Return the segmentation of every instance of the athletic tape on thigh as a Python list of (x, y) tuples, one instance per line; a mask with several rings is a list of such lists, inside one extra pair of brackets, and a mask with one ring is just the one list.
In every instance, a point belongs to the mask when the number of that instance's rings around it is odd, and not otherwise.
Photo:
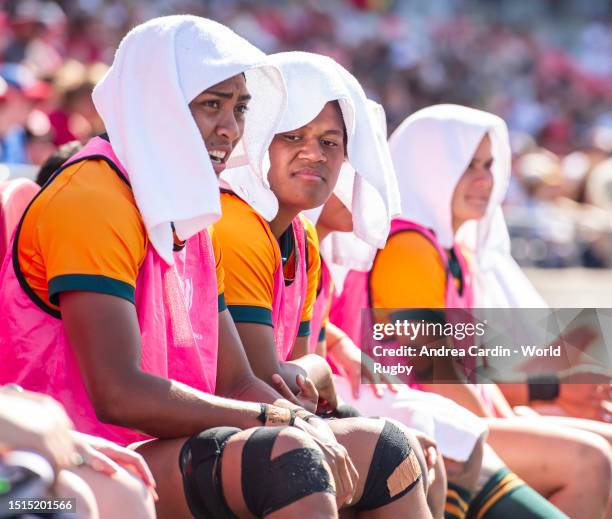
[(266, 427), (257, 429), (249, 438), (245, 444), (242, 456), (242, 489), (245, 501), (251, 513), (258, 517), (262, 517), (314, 493), (324, 492), (335, 494), (334, 488), (320, 451), (309, 448), (300, 448), (291, 450), (271, 460), (271, 455), (275, 440), (284, 427)]
[(189, 509), (196, 519), (237, 519), (228, 507), (223, 494), (221, 483), (221, 458), (224, 447), (229, 438), (241, 430), (233, 427), (216, 427), (204, 431), (188, 439), (182, 448), (179, 457), (179, 464), (183, 479), (184, 490)]
[(400, 498), (413, 488), (422, 477), (421, 470), (417, 457), (403, 432), (393, 423), (385, 421), (385, 424), (377, 442), (361, 499), (354, 507), (358, 510), (363, 511), (375, 509), (388, 504)]

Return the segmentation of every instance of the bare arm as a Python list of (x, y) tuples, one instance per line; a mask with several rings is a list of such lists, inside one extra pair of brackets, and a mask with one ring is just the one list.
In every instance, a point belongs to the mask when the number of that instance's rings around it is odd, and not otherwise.
[(241, 402), (207, 394), (175, 381), (156, 376), (141, 370), (141, 339), (135, 307), (128, 301), (109, 295), (87, 292), (76, 291), (61, 293), (60, 304), (65, 330), (80, 367), (86, 389), (100, 421), (139, 430), (156, 437), (165, 438), (188, 436), (207, 428), (222, 425), (229, 425), (245, 428), (258, 425), (259, 405), (253, 403)]
[(219, 314), (219, 347), (217, 365), (217, 374), (216, 393), (225, 397), (258, 402), (272, 403), (281, 398), (280, 394), (268, 384), (254, 374), (242, 345), (240, 336), (228, 309)]
[[(294, 394), (300, 390), (296, 383), (296, 378), (298, 374), (311, 379), (317, 389), (326, 388), (331, 380), (331, 370), (323, 358), (313, 354), (308, 354), (298, 359), (285, 362), (279, 361), (276, 351), (272, 327), (263, 324), (251, 323), (237, 323), (236, 327), (239, 333), (250, 364), (256, 376), (271, 385), (273, 375), (278, 372)], [(308, 338), (298, 338), (297, 342)]]

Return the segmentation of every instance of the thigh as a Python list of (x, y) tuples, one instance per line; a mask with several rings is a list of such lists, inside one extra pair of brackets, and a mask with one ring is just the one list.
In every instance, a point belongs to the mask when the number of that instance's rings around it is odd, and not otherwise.
[(57, 475), (55, 486), (55, 495), (60, 498), (76, 498), (76, 508), (75, 519), (96, 519), (100, 518), (95, 496), (89, 485), (80, 477), (75, 473), (68, 470), (61, 470)]
[(188, 438), (167, 440), (155, 440), (140, 445), (136, 449), (145, 459), (151, 470), (157, 485), (156, 490), (159, 497), (156, 508), (158, 519), (193, 519), (186, 501), (183, 488), (183, 480), (179, 464), (179, 456), (182, 448)]
[[(353, 503), (357, 503), (362, 497), (372, 462), (375, 450), (386, 421), (392, 422), (406, 434), (405, 426), (393, 420), (385, 419), (350, 418), (339, 420), (332, 420), (328, 422), (337, 439), (346, 449), (357, 470), (359, 476)], [(396, 508), (398, 513), (406, 508), (406, 502), (413, 499), (414, 493), (422, 497), (421, 504), (425, 503), (424, 485), (425, 485), (423, 476), (417, 486), (416, 492), (411, 491), (404, 497), (379, 509), (383, 515)], [(405, 437), (418, 459), (422, 473), (426, 470), (426, 465), (421, 447), (414, 436), (409, 434)], [(372, 510), (363, 516), (369, 516), (372, 512), (376, 517), (376, 510)], [(392, 460), (399, 465), (402, 460)]]
[(121, 467), (117, 467), (117, 472), (112, 475), (103, 474), (88, 467), (84, 466), (69, 470), (71, 474), (75, 475), (87, 484), (93, 494), (100, 518), (127, 516), (133, 519), (149, 519), (155, 517), (155, 505), (151, 494), (142, 481)]
[(599, 435), (612, 444), (612, 424), (598, 421), (579, 418), (550, 416), (540, 416), (539, 419), (555, 427), (559, 425), (566, 427), (569, 427), (591, 432)]
[(357, 502), (362, 496), (371, 463), (376, 445), (384, 424), (384, 420), (378, 419), (356, 418), (348, 418), (339, 420), (335, 419), (329, 420), (328, 423), (334, 434), (338, 442), (345, 447), (358, 473), (358, 480), (355, 494), (353, 502)]
[[(306, 448), (318, 450), (314, 441), (294, 427), (285, 427), (276, 433), (268, 459), (254, 460), (252, 450), (248, 456), (250, 464), (256, 463), (262, 470), (258, 473), (243, 466), (243, 455), (246, 443), (256, 429), (248, 429), (232, 436), (225, 446), (221, 464), (221, 478), (224, 494), (227, 504), (234, 514), (240, 517), (254, 517), (247, 505), (242, 484), (242, 475), (244, 470), (248, 471), (247, 475), (250, 479), (247, 483), (251, 489), (255, 488), (274, 502), (276, 498), (283, 502), (283, 496), (277, 493), (281, 491), (277, 487), (264, 489), (260, 484), (259, 474), (264, 474), (264, 468), (268, 464), (287, 452)], [(289, 503), (269, 515), (273, 517), (313, 516), (317, 513), (327, 516), (335, 515), (336, 511), (335, 500), (331, 494), (327, 494), (327, 503), (323, 505), (322, 493), (314, 492)], [(331, 480), (333, 476), (328, 471), (327, 476)], [(257, 441), (263, 440), (260, 436)], [(309, 468), (314, 470), (314, 465)]]
[[(137, 449), (145, 458), (156, 480), (159, 499), (157, 506), (158, 519), (188, 519), (192, 518), (184, 493), (182, 476), (179, 464), (179, 456), (187, 438), (175, 440), (157, 440), (141, 445)], [(224, 500), (232, 512), (239, 517), (253, 517), (248, 508), (243, 494), (242, 483), (242, 454), (247, 441), (256, 428), (234, 433), (225, 444), (221, 458), (221, 486)], [(316, 448), (314, 442), (308, 441), (301, 432), (294, 428), (288, 427), (278, 433), (271, 452), (271, 460), (289, 451), (303, 447)], [(308, 512), (322, 506), (313, 507), (313, 501), (321, 501), (321, 496), (311, 495), (301, 499), (296, 509), (303, 508)], [(328, 500), (334, 509), (333, 497)]]
[(495, 451), (510, 468), (536, 490), (547, 497), (567, 484), (568, 480), (586, 476), (589, 470), (584, 453), (592, 448), (594, 436), (590, 433), (565, 427), (551, 427), (539, 419), (518, 418), (493, 420), (488, 421), (489, 431), (488, 441)]

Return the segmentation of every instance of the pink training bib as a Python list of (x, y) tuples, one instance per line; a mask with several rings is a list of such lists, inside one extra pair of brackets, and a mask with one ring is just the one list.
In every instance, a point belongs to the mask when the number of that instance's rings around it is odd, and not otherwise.
[[(208, 232), (204, 230), (187, 241), (184, 248), (175, 254), (175, 264), (169, 267), (150, 245), (136, 282), (135, 301), (141, 335), (141, 369), (159, 377), (179, 381), (204, 392), (214, 394), (217, 368), (218, 302), (214, 252)], [(16, 383), (27, 389), (48, 394), (63, 404), (77, 430), (109, 439), (123, 445), (150, 438), (140, 432), (100, 422), (87, 395), (76, 359), (65, 334), (62, 321), (34, 302), (18, 264), (17, 255), (19, 227), (11, 240), (12, 254), (7, 254), (0, 272), (0, 305), (3, 315), (0, 325), (0, 384)], [(103, 159), (124, 176), (129, 177), (106, 139), (96, 137), (62, 167), (57, 174), (71, 164), (88, 159)]]
[(278, 358), (283, 362), (290, 357), (298, 332), (306, 294), (307, 286), (306, 241), (304, 225), (298, 215), (292, 222), (292, 226), (294, 242), (295, 266), (295, 278), (289, 285), (285, 284), (282, 261), (278, 265), (274, 274), (274, 298), (272, 315), (275, 337), (275, 342)]
[(315, 353), (317, 348), (319, 333), (321, 329), (328, 312), (328, 309), (332, 295), (332, 282), (330, 273), (325, 261), (321, 258), (321, 269), (320, 288), (313, 309), (313, 314), (311, 320), (311, 334), (309, 338), (308, 349), (309, 353)]
[[(372, 320), (371, 312), (363, 312), (362, 310), (371, 308), (371, 298), (369, 282), (369, 272), (351, 271), (346, 277), (342, 293), (333, 299), (329, 320), (346, 332), (361, 349), (362, 345), (362, 330), (371, 330)], [(427, 238), (436, 249), (443, 261), (446, 272), (445, 308), (473, 308), (473, 288), (472, 279), (464, 257), (458, 247), (454, 245), (453, 249), (460, 265), (463, 277), (463, 289), (460, 294), (449, 267), (449, 256), (446, 250), (438, 243), (434, 233), (430, 230), (416, 223), (402, 219), (396, 219), (392, 221), (389, 238), (400, 232), (411, 231), (418, 232)], [(367, 321), (363, 321), (364, 317)]]

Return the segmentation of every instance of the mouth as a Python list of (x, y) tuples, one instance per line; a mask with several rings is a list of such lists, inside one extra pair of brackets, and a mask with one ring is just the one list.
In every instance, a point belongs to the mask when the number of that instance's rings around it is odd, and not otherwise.
[(489, 201), (489, 196), (468, 196), (470, 197), (466, 197), (466, 201), (469, 203), (480, 205), (487, 205)]
[(307, 168), (302, 168), (292, 173), (291, 176), (300, 178), (307, 181), (316, 182), (326, 182), (326, 177), (318, 170), (314, 168), (305, 167)]
[(231, 152), (226, 149), (216, 148), (210, 150), (208, 154), (213, 166), (213, 168), (217, 174), (223, 171), (226, 167), (226, 162)]

